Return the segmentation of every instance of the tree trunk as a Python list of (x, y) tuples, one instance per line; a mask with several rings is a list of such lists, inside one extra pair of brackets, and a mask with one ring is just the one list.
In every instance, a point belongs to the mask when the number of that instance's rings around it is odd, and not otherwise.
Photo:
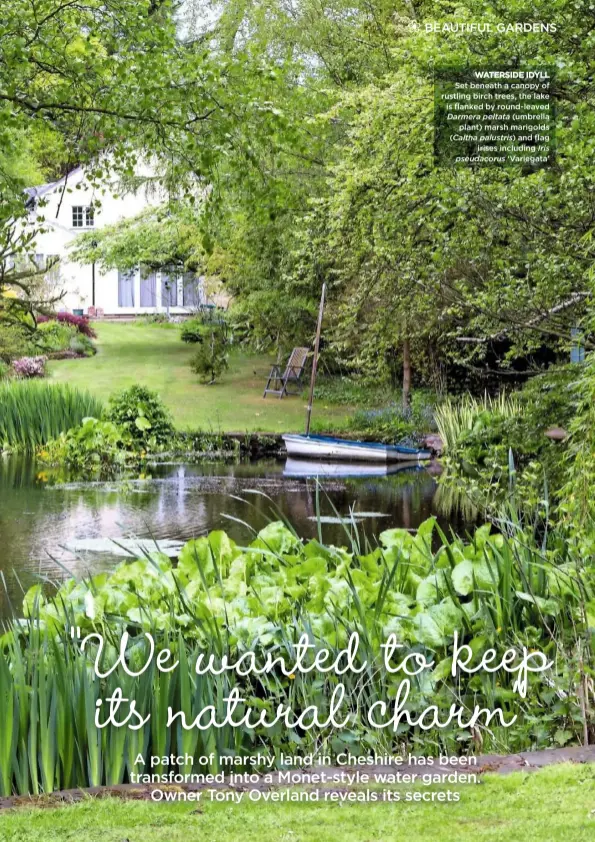
[(411, 379), (411, 368), (410, 345), (409, 339), (405, 339), (403, 343), (403, 388), (402, 392), (403, 408), (408, 409), (410, 405)]

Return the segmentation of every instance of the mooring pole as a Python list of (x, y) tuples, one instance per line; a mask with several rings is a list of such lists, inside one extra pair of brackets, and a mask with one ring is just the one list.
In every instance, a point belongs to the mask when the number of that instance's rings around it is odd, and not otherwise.
[(321, 332), (326, 290), (326, 283), (323, 284), (318, 316), (314, 353), (312, 363), (312, 369), (309, 396), (307, 409), (306, 430), (306, 436), (309, 436), (312, 409), (317, 368), (319, 353), (319, 349)]

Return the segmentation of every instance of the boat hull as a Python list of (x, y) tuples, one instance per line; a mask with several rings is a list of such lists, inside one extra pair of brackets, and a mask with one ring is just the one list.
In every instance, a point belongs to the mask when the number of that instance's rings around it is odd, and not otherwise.
[(375, 443), (337, 439), (329, 437), (317, 436), (284, 435), (283, 439), (289, 456), (304, 459), (310, 459), (334, 461), (370, 462), (382, 464), (405, 461), (410, 462), (425, 461), (431, 458), (431, 451), (421, 450), (395, 445), (386, 445)]
[(283, 470), (283, 476), (293, 478), (350, 478), (385, 477), (400, 472), (416, 472), (423, 469), (419, 462), (413, 461), (391, 463), (369, 462), (355, 462), (350, 460), (332, 461), (318, 461), (309, 459), (288, 457)]

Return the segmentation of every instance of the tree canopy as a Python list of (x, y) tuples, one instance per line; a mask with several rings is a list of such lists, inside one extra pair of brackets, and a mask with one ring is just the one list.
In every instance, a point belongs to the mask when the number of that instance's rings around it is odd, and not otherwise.
[[(91, 2), (81, 6), (55, 0), (8, 0), (0, 34), (3, 198), (5, 232), (25, 180), (85, 160), (100, 178), (104, 151), (120, 174), (130, 177), (135, 156), (149, 155), (160, 162), (162, 181), (172, 197), (159, 214), (104, 234), (94, 256), (105, 262), (175, 258), (219, 278), (231, 293), (236, 321), (257, 345), (308, 341), (314, 329), (316, 307), (323, 281), (330, 285), (325, 336), (328, 358), (365, 376), (394, 381), (405, 367), (427, 382), (437, 383), (453, 365), (480, 372), (529, 370), (568, 351), (571, 327), (582, 329), (587, 346), (592, 345), (594, 116), (593, 61), (595, 12), (587, 0), (514, 0), (505, 4), (472, 0), (456, 3), (373, 0), (221, 0), (217, 2)], [(556, 109), (556, 158), (549, 167), (443, 167), (433, 160), (433, 78), (437, 66), (551, 68)], [(444, 23), (480, 21), (492, 24), (492, 33), (442, 31)], [(545, 21), (557, 31), (509, 31), (508, 22)], [(206, 200), (196, 203), (196, 183), (204, 184)]]
[[(390, 13), (382, 4), (349, 4), (350, 14), (341, 17), (338, 4), (324, 4), (323, 27), (336, 15), (335, 37), (344, 39), (346, 57), (354, 37), (363, 41), (357, 72), (336, 75), (327, 59), (329, 43), (320, 30), (307, 32), (311, 72), (300, 79), (318, 110), (297, 129), (316, 135), (317, 164), (289, 172), (279, 153), (264, 189), (275, 208), (264, 225), (252, 210), (249, 198), (237, 190), (229, 196), (228, 225), (219, 227), (219, 241), (230, 255), (241, 254), (233, 281), (243, 307), (262, 308), (263, 294), (316, 298), (323, 279), (330, 282), (329, 328), (337, 356), (360, 372), (391, 378), (403, 365), (403, 349), (423, 376), (436, 379), (444, 362), (505, 374), (521, 361), (521, 368), (532, 370), (543, 359), (567, 352), (572, 327), (583, 327), (587, 346), (591, 345), (593, 197), (593, 11), (587, 3), (516, 3), (504, 6), (470, 1), (452, 8), (438, 3), (405, 4)], [(436, 65), (454, 67), (520, 67), (552, 69), (556, 110), (556, 161), (550, 168), (514, 167), (446, 168), (433, 161), (433, 78)], [(430, 20), (439, 31), (442, 23), (479, 20), (493, 24), (493, 34), (448, 32), (427, 35), (424, 24)], [(499, 23), (513, 21), (547, 21), (556, 32), (498, 32)], [(369, 10), (377, 12), (377, 25), (370, 27)]]

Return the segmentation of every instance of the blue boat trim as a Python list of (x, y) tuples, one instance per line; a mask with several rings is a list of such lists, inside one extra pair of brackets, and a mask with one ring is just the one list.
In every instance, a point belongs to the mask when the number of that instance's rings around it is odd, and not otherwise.
[(401, 445), (392, 445), (375, 442), (370, 442), (358, 440), (348, 440), (339, 438), (316, 435), (310, 435), (308, 436), (296, 434), (288, 434), (284, 437), (299, 439), (306, 441), (315, 441), (323, 443), (362, 447), (380, 450), (398, 452), (398, 453), (415, 455), (424, 454), (431, 456), (431, 450), (414, 448)]

